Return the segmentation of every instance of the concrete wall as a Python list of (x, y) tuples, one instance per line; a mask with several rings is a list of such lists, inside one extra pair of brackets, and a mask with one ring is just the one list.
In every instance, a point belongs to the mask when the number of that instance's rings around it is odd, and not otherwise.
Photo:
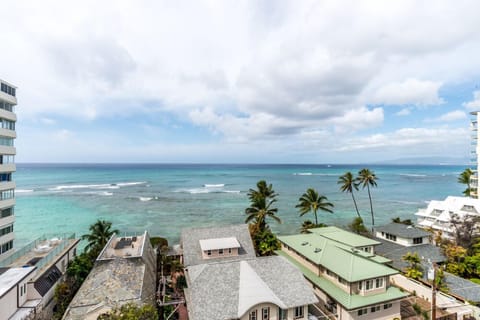
[[(257, 311), (257, 320), (263, 320), (262, 313), (263, 308), (269, 308), (270, 311), (268, 320), (279, 320), (279, 308), (277, 305), (270, 303), (265, 303), (254, 306), (248, 312), (241, 317), (240, 320), (250, 320), (250, 313), (255, 310)], [(291, 308), (287, 310), (287, 320), (308, 320), (308, 310), (307, 306), (303, 306), (303, 318), (294, 318), (295, 312), (295, 308)]]

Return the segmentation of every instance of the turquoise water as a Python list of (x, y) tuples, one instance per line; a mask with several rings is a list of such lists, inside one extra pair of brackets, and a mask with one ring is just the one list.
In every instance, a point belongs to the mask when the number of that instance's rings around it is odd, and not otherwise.
[[(16, 245), (19, 246), (45, 233), (60, 232), (74, 232), (80, 235), (88, 232), (88, 226), (100, 218), (112, 221), (117, 230), (128, 232), (141, 232), (147, 229), (150, 234), (166, 237), (172, 242), (178, 241), (181, 228), (193, 226), (211, 226), (244, 222), (245, 217), (244, 210), (248, 205), (247, 193), (249, 188), (254, 188), (258, 180), (264, 179), (271, 183), (278, 194), (279, 217), (283, 220), (282, 224), (271, 223), (272, 229), (282, 235), (297, 232), (303, 220), (307, 218), (313, 219), (313, 215), (300, 218), (295, 207), (301, 194), (309, 187), (314, 188), (335, 204), (334, 214), (320, 213), (319, 219), (328, 224), (343, 226), (349, 223), (356, 215), (350, 195), (339, 191), (338, 177), (347, 171), (351, 171), (355, 174), (364, 166), (374, 171), (378, 178), (378, 187), (372, 190), (376, 226), (389, 222), (392, 217), (414, 218), (414, 213), (431, 199), (443, 199), (449, 195), (460, 195), (465, 187), (457, 183), (457, 176), (464, 170), (464, 166), (331, 165), (165, 165), (135, 164), (113, 165), (19, 164), (14, 178), (17, 184), (17, 196), (15, 233), (17, 238)], [(368, 196), (366, 190), (360, 190), (356, 195), (361, 213), (366, 222), (370, 222)]]

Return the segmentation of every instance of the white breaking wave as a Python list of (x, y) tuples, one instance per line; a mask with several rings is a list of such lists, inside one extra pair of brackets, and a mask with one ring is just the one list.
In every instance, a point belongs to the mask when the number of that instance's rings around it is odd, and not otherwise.
[(400, 176), (415, 177), (427, 177), (427, 175), (423, 174), (399, 174)]
[(203, 186), (206, 188), (220, 188), (225, 186), (225, 184), (204, 184)]
[(225, 190), (217, 188), (194, 188), (190, 189), (181, 189), (176, 191), (176, 192), (194, 194), (199, 194), (218, 193), (239, 193), (242, 191), (236, 190)]
[(310, 172), (301, 172), (299, 173), (294, 173), (294, 175), (305, 176), (309, 176), (314, 174)]
[(140, 185), (148, 183), (145, 181), (141, 181), (143, 182), (127, 182), (117, 183), (116, 185), (120, 187), (129, 186)]
[(89, 184), (67, 185), (61, 185), (51, 188), (49, 188), (49, 190), (54, 191), (66, 190), (83, 189), (118, 189), (121, 187), (131, 186), (144, 184), (147, 182), (119, 182), (121, 183), (101, 184)]
[(35, 191), (32, 189), (16, 189), (15, 192), (18, 193), (30, 193)]
[(153, 199), (152, 197), (139, 197), (139, 200), (145, 202), (145, 201), (149, 201)]

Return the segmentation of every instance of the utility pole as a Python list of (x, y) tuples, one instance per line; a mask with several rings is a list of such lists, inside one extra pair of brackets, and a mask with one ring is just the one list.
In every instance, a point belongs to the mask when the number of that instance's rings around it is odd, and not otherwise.
[(432, 305), (431, 306), (431, 318), (432, 320), (436, 320), (436, 263), (434, 262), (432, 262), (433, 273), (432, 290), (432, 297), (431, 301)]

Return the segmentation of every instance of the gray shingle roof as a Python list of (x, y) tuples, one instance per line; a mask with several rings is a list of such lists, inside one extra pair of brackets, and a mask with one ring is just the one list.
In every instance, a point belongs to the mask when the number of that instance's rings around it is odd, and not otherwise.
[[(183, 249), (184, 265), (188, 266), (206, 263), (214, 263), (220, 261), (228, 261), (251, 258), (255, 257), (255, 252), (248, 228), (249, 227), (245, 223), (240, 225), (235, 225), (222, 227), (206, 228), (190, 228), (182, 230), (181, 241)], [(239, 256), (227, 257), (221, 257), (217, 259), (210, 259), (206, 260), (202, 259), (202, 253), (199, 241), (205, 239), (226, 238), (229, 237), (236, 237), (242, 247), (239, 250)]]
[(189, 319), (194, 320), (208, 320), (239, 319), (248, 309), (261, 302), (272, 302), (285, 308), (289, 308), (314, 303), (318, 301), (300, 271), (284, 258), (278, 256), (266, 257), (199, 265), (188, 267), (189, 286), (186, 292), (187, 302), (189, 306)]
[(388, 233), (400, 237), (409, 239), (413, 238), (430, 236), (431, 234), (428, 232), (419, 228), (414, 227), (399, 223), (391, 223), (384, 226), (376, 227), (376, 231)]
[(480, 285), (468, 280), (449, 273), (445, 272), (445, 281), (449, 290), (449, 292), (466, 300), (478, 303), (480, 302)]
[(442, 252), (440, 248), (430, 244), (417, 245), (413, 246), (403, 246), (383, 239), (375, 238), (383, 244), (376, 246), (375, 251), (376, 254), (383, 256), (392, 260), (392, 267), (393, 267), (399, 270), (404, 270), (408, 264), (401, 258), (410, 251), (412, 253), (417, 252), (420, 258), (423, 257), (425, 261), (429, 260), (437, 263), (445, 261), (446, 259)]

